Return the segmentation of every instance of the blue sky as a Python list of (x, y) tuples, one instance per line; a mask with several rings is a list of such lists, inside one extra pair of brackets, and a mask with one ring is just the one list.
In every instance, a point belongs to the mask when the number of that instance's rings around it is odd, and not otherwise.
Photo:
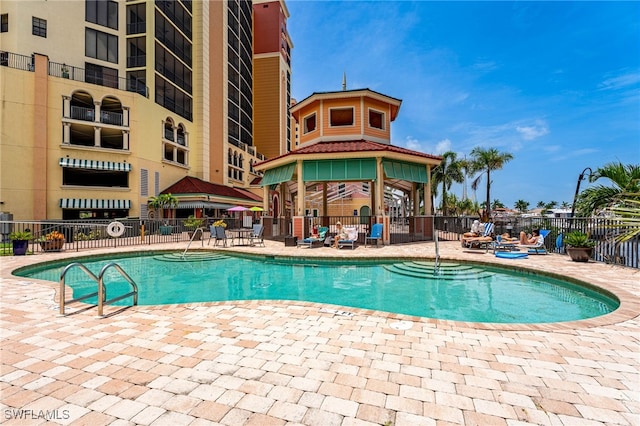
[[(313, 1), (291, 0), (286, 3), (290, 13), (288, 28), (294, 44), (292, 55), (292, 96), (301, 101), (313, 92), (341, 90), (342, 76), (346, 72), (348, 89), (368, 88), (403, 101), (398, 118), (392, 124), (392, 144), (436, 155), (451, 150), (464, 157), (477, 145), (513, 154), (515, 158), (492, 176), (492, 199), (498, 199), (511, 208), (518, 199), (529, 201), (531, 209), (540, 201), (572, 202), (578, 177), (585, 166), (594, 169), (609, 162), (640, 163), (640, 2), (509, 2)], [(484, 201), (485, 180), (475, 196)], [(462, 194), (462, 185), (451, 188), (459, 198)], [(584, 180), (581, 190), (589, 185)]]

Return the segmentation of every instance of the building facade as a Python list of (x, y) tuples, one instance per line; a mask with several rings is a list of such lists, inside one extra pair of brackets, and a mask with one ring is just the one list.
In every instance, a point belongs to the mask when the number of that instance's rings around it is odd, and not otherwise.
[[(0, 210), (14, 214), (14, 219), (77, 219), (81, 218), (146, 217), (148, 199), (186, 177), (193, 177), (219, 185), (246, 189), (261, 174), (253, 170), (253, 164), (266, 158), (254, 144), (254, 80), (253, 29), (256, 24), (252, 2), (239, 0), (209, 1), (114, 0), (61, 2), (4, 0), (1, 4), (0, 73), (2, 109), (0, 113)], [(216, 194), (206, 194), (214, 202)]]

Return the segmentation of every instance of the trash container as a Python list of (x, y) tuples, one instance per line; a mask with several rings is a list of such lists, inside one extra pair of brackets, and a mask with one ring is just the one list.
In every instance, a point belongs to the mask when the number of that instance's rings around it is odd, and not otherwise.
[(285, 246), (289, 247), (293, 246), (294, 248), (297, 244), (297, 238), (298, 237), (289, 235), (290, 236), (285, 236), (284, 240), (285, 242)]

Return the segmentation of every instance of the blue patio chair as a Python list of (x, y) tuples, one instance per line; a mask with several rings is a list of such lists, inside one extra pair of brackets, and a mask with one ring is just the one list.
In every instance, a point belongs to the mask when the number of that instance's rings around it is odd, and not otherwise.
[(260, 244), (264, 247), (265, 246), (263, 238), (263, 234), (264, 228), (262, 224), (254, 224), (252, 233), (249, 238), (250, 238), (250, 245), (254, 246), (252, 245)]
[(378, 242), (381, 242), (383, 237), (383, 224), (377, 223), (372, 226), (372, 227), (370, 235), (365, 237), (365, 247), (367, 247), (367, 241), (375, 241), (376, 245), (377, 248), (378, 246)]

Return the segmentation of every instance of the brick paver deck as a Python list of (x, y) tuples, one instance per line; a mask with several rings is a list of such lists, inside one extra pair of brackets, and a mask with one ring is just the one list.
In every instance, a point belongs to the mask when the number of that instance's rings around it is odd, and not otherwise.
[[(80, 254), (111, 253), (113, 249), (2, 258), (0, 273), (0, 323), (2, 332), (0, 383), (0, 423), (31, 424), (251, 425), (436, 425), (457, 424), (482, 425), (640, 425), (639, 271), (600, 263), (578, 264), (561, 255), (533, 256), (523, 260), (496, 259), (491, 253), (465, 251), (456, 243), (441, 243), (442, 258), (505, 264), (569, 276), (606, 288), (620, 297), (622, 305), (615, 313), (589, 320), (545, 325), (500, 325), (454, 322), (346, 308), (353, 316), (336, 315), (323, 304), (275, 301), (211, 303), (166, 306), (108, 307), (109, 317), (98, 319), (94, 309), (63, 317), (57, 316), (57, 284), (11, 276), (16, 267)], [(434, 257), (434, 243), (421, 243), (351, 250), (325, 248), (301, 249), (267, 241), (265, 247), (236, 248), (241, 251), (294, 256), (373, 257)], [(409, 330), (396, 330), (389, 325), (400, 320), (411, 321)], [(183, 249), (187, 243), (161, 247)]]

